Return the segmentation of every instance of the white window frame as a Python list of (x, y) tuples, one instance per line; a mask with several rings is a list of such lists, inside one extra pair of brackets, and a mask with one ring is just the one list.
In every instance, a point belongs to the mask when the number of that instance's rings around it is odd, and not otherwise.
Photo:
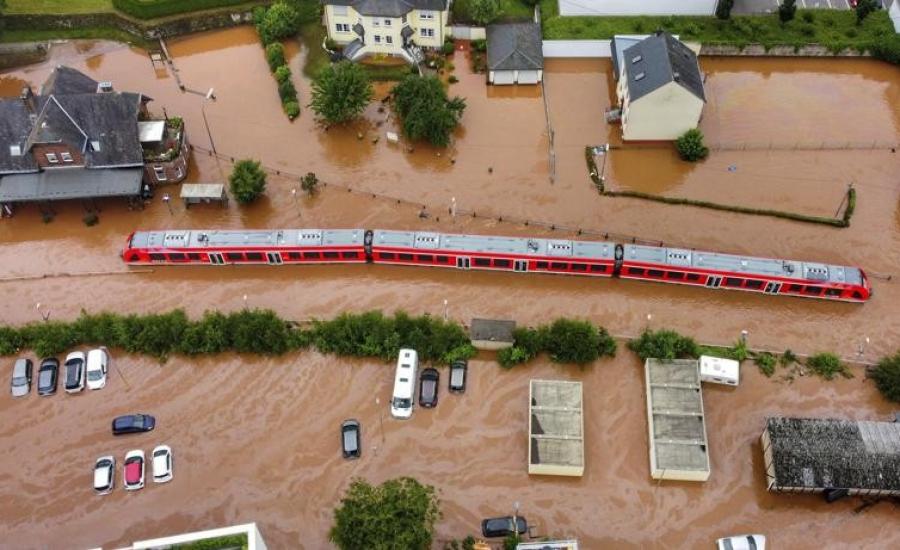
[(384, 39), (386, 44), (391, 45), (393, 44), (393, 37), (390, 35), (385, 35)]
[(434, 18), (434, 13), (430, 11), (420, 11), (419, 14), (419, 19), (422, 20), (433, 20)]
[(382, 40), (382, 39), (381, 35), (373, 35), (374, 43), (377, 44), (381, 44)]
[(349, 33), (351, 29), (350, 30), (350, 25), (347, 23), (336, 23), (336, 32), (345, 33)]
[(392, 20), (388, 18), (383, 19), (383, 21), (384, 27), (391, 27), (392, 25)]
[(153, 166), (154, 173), (158, 182), (167, 181), (167, 178), (164, 167), (157, 165)]
[(433, 38), (435, 34), (434, 29), (426, 28), (420, 28), (420, 37), (425, 38)]
[(73, 162), (73, 158), (71, 154), (69, 152), (65, 151), (60, 153), (61, 160), (65, 163), (71, 163)]
[(58, 164), (59, 160), (56, 154), (54, 153), (45, 153), (46, 160), (51, 164)]

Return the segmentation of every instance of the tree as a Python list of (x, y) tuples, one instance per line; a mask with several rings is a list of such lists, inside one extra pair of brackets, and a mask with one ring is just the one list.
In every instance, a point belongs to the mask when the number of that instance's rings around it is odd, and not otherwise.
[(275, 72), (277, 68), (285, 65), (286, 61), (284, 55), (284, 46), (279, 42), (272, 42), (266, 46), (265, 51), (267, 62), (271, 71)]
[(306, 192), (308, 196), (312, 196), (316, 194), (318, 190), (319, 181), (315, 173), (310, 172), (300, 178), (301, 185), (301, 189)]
[(451, 132), (456, 128), (465, 108), (465, 101), (459, 97), (448, 99), (446, 92), (440, 80), (433, 76), (423, 77), (415, 75), (408, 75), (392, 91), (396, 109), (401, 119), (404, 133), (412, 140), (425, 139), (434, 145), (445, 146), (449, 144)]
[(376, 487), (360, 479), (353, 480), (339, 507), (334, 510), (334, 523), (329, 534), (330, 540), (342, 550), (428, 550), (432, 544), (434, 525), (440, 515), (438, 499), (432, 486), (421, 484), (409, 476), (389, 480)]
[(869, 375), (875, 382), (876, 386), (885, 398), (892, 401), (900, 403), (900, 350), (892, 356), (889, 356), (882, 359)]
[(681, 159), (690, 162), (695, 162), (708, 156), (709, 150), (704, 144), (702, 132), (698, 129), (694, 128), (689, 130), (677, 139), (675, 145)]
[(312, 84), (312, 97), (310, 106), (316, 114), (328, 123), (342, 123), (356, 118), (364, 111), (374, 94), (372, 85), (365, 70), (357, 64), (345, 60), (322, 70)]
[(237, 161), (229, 178), (231, 193), (240, 204), (247, 204), (253, 202), (265, 191), (266, 183), (266, 175), (261, 167), (260, 162), (247, 159)]
[(857, 25), (861, 25), (865, 18), (879, 7), (874, 0), (859, 0), (855, 8), (856, 15), (857, 21)]
[(730, 19), (731, 11), (734, 4), (734, 0), (719, 0), (716, 9), (715, 13), (717, 18), (722, 20), (726, 20)]
[(498, 17), (500, 11), (499, 0), (470, 0), (469, 7), (469, 13), (474, 22), (483, 26), (488, 24)]
[(790, 21), (794, 18), (796, 11), (796, 0), (783, 0), (779, 6), (778, 11), (779, 18), (782, 24), (786, 23)]
[(284, 2), (276, 2), (262, 15), (254, 15), (257, 22), (257, 30), (263, 43), (267, 45), (274, 42), (294, 35), (297, 31), (300, 18), (298, 12), (290, 5)]

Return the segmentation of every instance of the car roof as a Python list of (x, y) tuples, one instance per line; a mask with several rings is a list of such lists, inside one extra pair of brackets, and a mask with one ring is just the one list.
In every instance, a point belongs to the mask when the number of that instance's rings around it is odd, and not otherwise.
[(27, 363), (27, 359), (19, 359), (15, 362), (13, 372), (13, 376), (24, 376), (26, 372)]

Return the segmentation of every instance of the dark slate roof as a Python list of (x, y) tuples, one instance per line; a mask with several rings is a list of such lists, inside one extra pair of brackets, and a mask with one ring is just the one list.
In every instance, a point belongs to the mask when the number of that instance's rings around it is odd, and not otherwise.
[(93, 93), (97, 92), (98, 82), (94, 80), (77, 70), (64, 66), (57, 66), (41, 87), (40, 94), (45, 96), (53, 94), (63, 95)]
[[(684, 44), (665, 32), (657, 33), (624, 50), (624, 61), (630, 99), (633, 102), (669, 83), (674, 81), (705, 102), (704, 89), (697, 56)], [(639, 55), (641, 60), (633, 62)], [(641, 74), (645, 75), (637, 79)]]
[[(29, 118), (29, 112), (21, 99), (16, 98), (0, 99), (0, 174), (4, 173), (27, 172), (37, 170), (37, 166), (31, 153), (26, 150), (26, 143), (32, 124)], [(13, 156), (9, 147), (19, 145), (21, 156)]]
[(128, 196), (136, 196), (140, 194), (143, 172), (143, 168), (108, 169), (55, 168), (36, 173), (8, 175), (0, 178), (0, 203), (11, 202), (26, 202), (40, 200), (64, 200), (103, 197)]
[(486, 34), (487, 42), (487, 63), (489, 70), (534, 70), (543, 68), (542, 40), (540, 27), (539, 23), (517, 23), (513, 24), (500, 24), (488, 26)]
[(323, 4), (330, 5), (351, 6), (360, 14), (368, 16), (399, 17), (413, 10), (423, 10), (444, 11), (447, 7), (447, 0), (323, 0)]

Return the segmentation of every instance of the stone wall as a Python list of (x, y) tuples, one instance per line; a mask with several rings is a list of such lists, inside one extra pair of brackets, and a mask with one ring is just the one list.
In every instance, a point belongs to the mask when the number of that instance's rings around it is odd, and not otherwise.
[(757, 44), (748, 45), (742, 48), (737, 46), (723, 45), (709, 45), (703, 44), (699, 55), (710, 56), (750, 56), (761, 57), (765, 56), (774, 57), (866, 57), (871, 55), (867, 52), (861, 52), (851, 49), (846, 49), (836, 53), (821, 45), (808, 45), (797, 48), (790, 46), (778, 46), (772, 47), (767, 50), (764, 46)]
[(0, 70), (41, 62), (46, 58), (49, 49), (47, 43), (43, 42), (29, 42), (25, 43), (0, 43)]

